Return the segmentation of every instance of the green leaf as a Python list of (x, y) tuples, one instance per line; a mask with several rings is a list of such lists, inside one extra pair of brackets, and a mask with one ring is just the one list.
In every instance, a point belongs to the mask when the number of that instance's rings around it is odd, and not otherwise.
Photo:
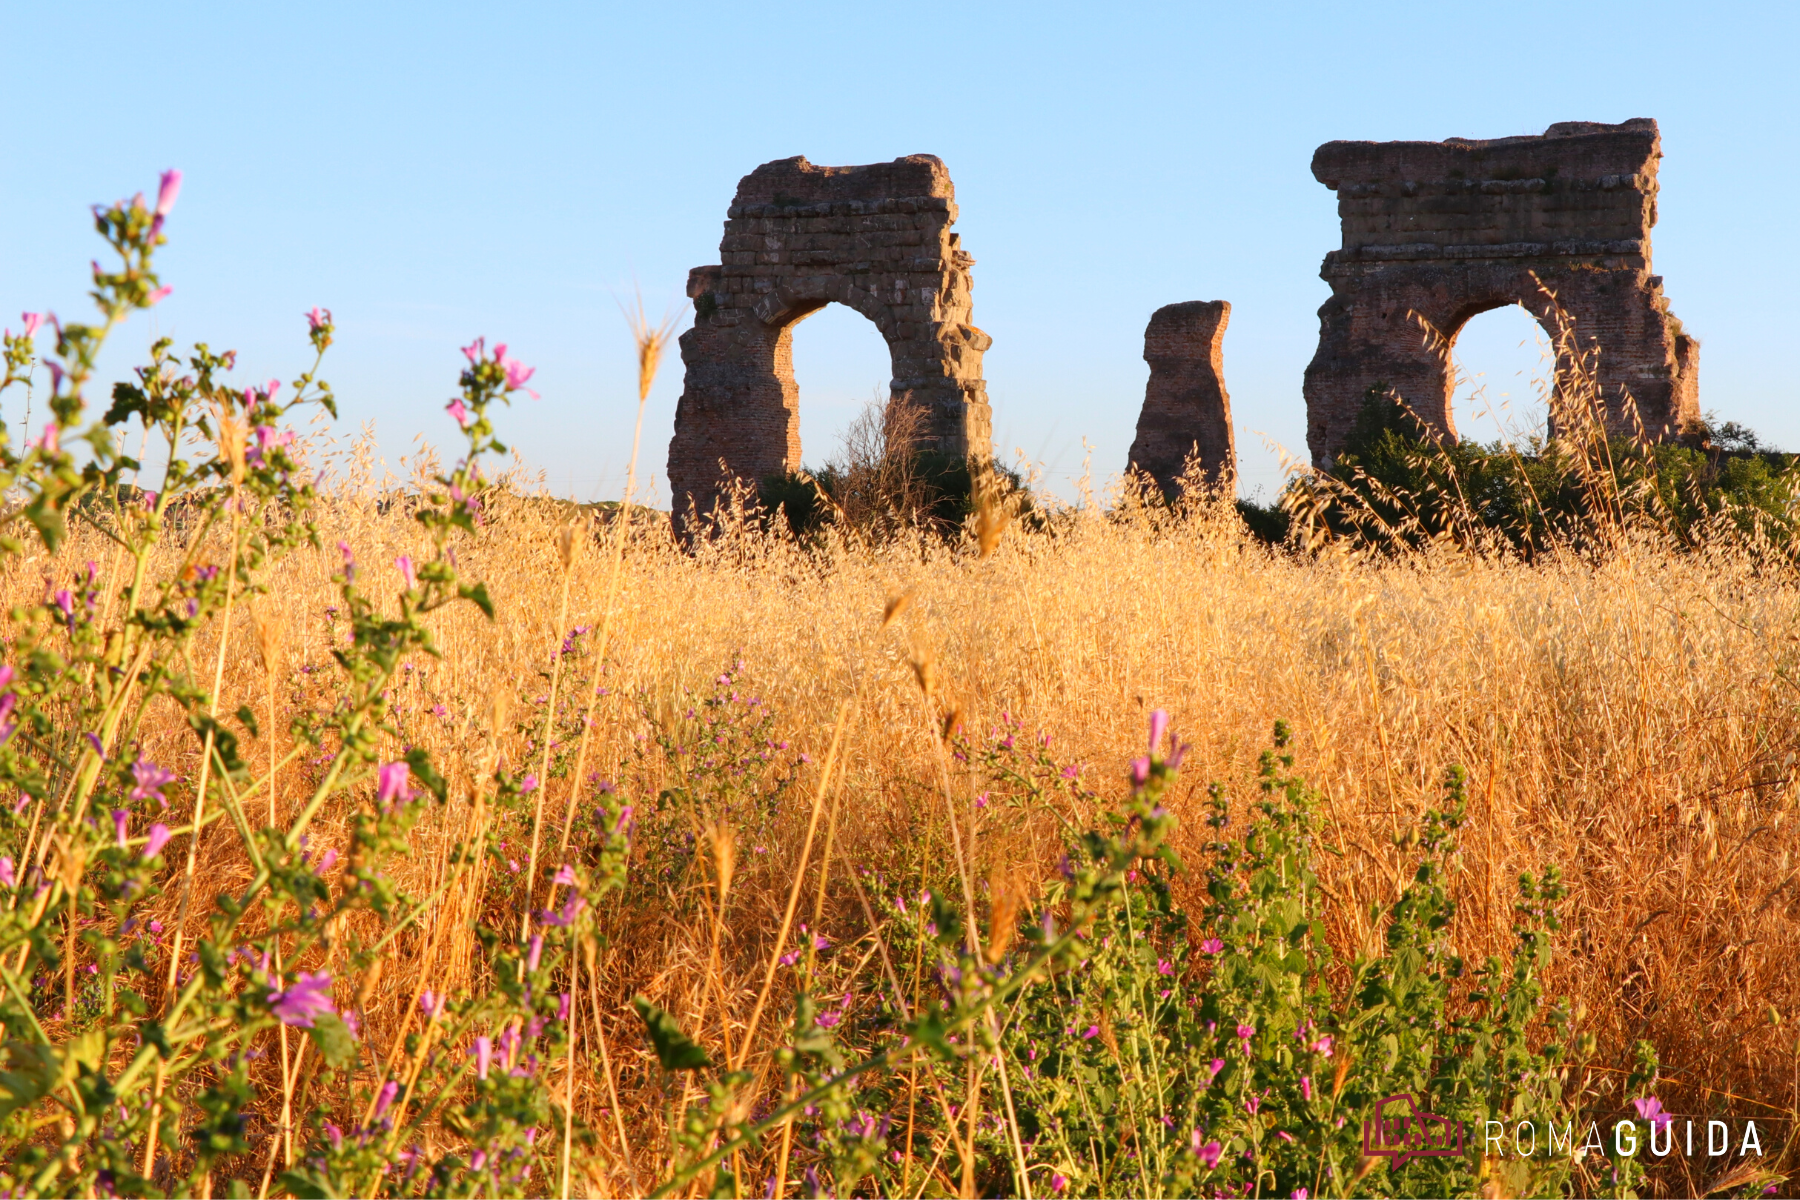
[(243, 724), (253, 737), (260, 737), (259, 727), (253, 710), (247, 705), (242, 705), (236, 711), (236, 715), (241, 724)]
[(335, 1013), (326, 1013), (315, 1017), (311, 1035), (328, 1065), (338, 1069), (347, 1066), (356, 1060), (358, 1052), (356, 1042), (347, 1025)]
[(298, 1170), (281, 1173), (277, 1178), (280, 1188), (300, 1200), (328, 1200), (337, 1194), (322, 1178), (309, 1171)]
[(939, 1059), (947, 1061), (954, 1057), (954, 1051), (947, 1041), (947, 1026), (933, 1014), (926, 1014), (910, 1025), (908, 1033), (915, 1043), (925, 1048)]
[(459, 588), (459, 595), (463, 598), (472, 601), (490, 620), (494, 620), (494, 608), (484, 583), (477, 583), (471, 586), (464, 586)]
[(441, 804), (447, 800), (447, 789), (446, 780), (433, 767), (429, 752), (421, 747), (414, 747), (406, 752), (405, 759), (412, 777), (433, 794)]
[(670, 1071), (699, 1069), (710, 1066), (710, 1060), (704, 1050), (687, 1037), (673, 1017), (640, 994), (633, 997), (633, 1005), (643, 1020), (658, 1057), (664, 1069)]
[(64, 1079), (64, 1060), (54, 1047), (12, 1040), (5, 1047), (9, 1065), (18, 1069), (0, 1072), (0, 1119), (33, 1104), (56, 1089)]
[(202, 713), (196, 713), (189, 716), (188, 722), (204, 747), (208, 733), (212, 733), (212, 745), (213, 751), (224, 770), (235, 781), (242, 781), (248, 778), (248, 769), (238, 755), (238, 741), (237, 736), (215, 719)]
[(25, 508), (25, 516), (37, 530), (46, 549), (54, 554), (67, 535), (67, 526), (63, 515), (48, 497), (41, 494)]

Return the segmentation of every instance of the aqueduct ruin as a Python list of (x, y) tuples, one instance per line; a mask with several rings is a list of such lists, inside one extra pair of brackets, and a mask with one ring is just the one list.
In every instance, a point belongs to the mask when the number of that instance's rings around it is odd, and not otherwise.
[[(1313, 174), (1337, 193), (1344, 245), (1327, 254), (1321, 272), (1333, 293), (1320, 310), (1320, 345), (1304, 376), (1308, 443), (1315, 465), (1326, 468), (1349, 435), (1371, 389), (1388, 389), (1440, 434), (1454, 438), (1450, 345), (1471, 316), (1516, 303), (1534, 315), (1562, 353), (1591, 362), (1609, 428), (1665, 441), (1698, 428), (1698, 344), (1672, 315), (1650, 261), (1661, 144), (1655, 121), (1637, 118), (1617, 125), (1564, 121), (1534, 136), (1436, 142), (1330, 142), (1314, 152)], [(980, 362), (992, 339), (970, 324), (973, 258), (960, 247), (953, 185), (940, 158), (916, 155), (868, 166), (818, 167), (799, 157), (765, 163), (741, 179), (725, 223), (720, 265), (695, 268), (687, 281), (696, 320), (679, 341), (686, 375), (669, 450), (668, 475), (678, 529), (690, 502), (707, 514), (733, 478), (753, 483), (801, 465), (798, 400), (791, 355), (793, 327), (831, 301), (847, 305), (875, 322), (892, 354), (890, 397), (909, 396), (926, 412), (923, 446), (951, 456), (989, 457), (992, 423)], [(1171, 490), (1191, 454), (1218, 484), (1235, 478), (1235, 449), (1220, 353), (1230, 304), (1198, 301), (1159, 308), (1146, 330), (1145, 357), (1152, 369), (1129, 463)]]
[(1174, 494), (1190, 456), (1196, 456), (1209, 484), (1230, 487), (1236, 479), (1236, 454), (1229, 402), (1223, 378), (1222, 341), (1231, 310), (1229, 301), (1172, 303), (1155, 311), (1146, 327), (1144, 357), (1151, 369), (1129, 461), (1130, 468), (1150, 474), (1166, 494)]
[(992, 424), (980, 363), (992, 339), (970, 324), (972, 259), (951, 229), (958, 212), (946, 164), (932, 155), (915, 155), (868, 166), (818, 167), (799, 156), (764, 164), (742, 178), (727, 215), (719, 265), (693, 269), (687, 287), (695, 309), (694, 326), (679, 339), (686, 376), (669, 451), (668, 474), (678, 526), (690, 500), (701, 515), (711, 511), (728, 479), (757, 480), (801, 466), (798, 400), (791, 355), (793, 326), (830, 302), (845, 304), (872, 320), (888, 343), (892, 359), (891, 397), (908, 395), (926, 411), (924, 446), (952, 456), (989, 456)]
[[(1318, 148), (1311, 163), (1315, 178), (1338, 193), (1343, 247), (1327, 254), (1321, 272), (1333, 294), (1320, 310), (1321, 342), (1305, 376), (1309, 448), (1316, 466), (1326, 467), (1347, 438), (1371, 387), (1391, 388), (1431, 427), (1454, 438), (1447, 345), (1471, 316), (1516, 302), (1535, 315), (1557, 346), (1559, 307), (1571, 322), (1575, 352), (1594, 354), (1608, 427), (1666, 441), (1698, 425), (1698, 344), (1670, 313), (1660, 277), (1652, 274), (1650, 230), (1655, 222), (1660, 135), (1653, 120), (1637, 119), (1614, 125), (1584, 122), (1555, 123), (1540, 136), (1434, 142), (1330, 142)], [(1443, 337), (1429, 337), (1421, 319)]]

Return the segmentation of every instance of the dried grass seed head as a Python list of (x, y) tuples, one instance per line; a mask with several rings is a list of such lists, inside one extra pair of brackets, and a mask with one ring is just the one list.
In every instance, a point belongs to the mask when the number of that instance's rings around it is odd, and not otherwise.
[(997, 477), (991, 466), (986, 466), (977, 478), (977, 511), (975, 519), (975, 532), (980, 560), (984, 561), (992, 555), (1011, 520), (1005, 500), (1001, 495)]
[(574, 556), (576, 528), (572, 522), (558, 529), (555, 536), (555, 542), (562, 568), (566, 572), (571, 568)]
[(880, 628), (884, 629), (905, 612), (911, 605), (915, 589), (909, 588), (890, 594), (885, 604), (883, 617)]
[(253, 606), (251, 612), (256, 645), (260, 660), (266, 672), (273, 674), (278, 671), (288, 625), (287, 617), (265, 602)]
[(964, 723), (964, 711), (961, 703), (952, 703), (942, 717), (940, 735), (941, 740), (948, 744), (958, 727)]
[(930, 651), (925, 649), (916, 649), (908, 661), (914, 673), (919, 687), (928, 699), (936, 695), (937, 675), (934, 660)]
[(737, 850), (735, 832), (727, 825), (715, 821), (708, 824), (704, 830), (712, 851), (718, 886), (719, 903), (723, 906), (729, 894), (734, 876)]
[(990, 907), (989, 938), (984, 952), (989, 965), (998, 965), (1004, 958), (1015, 935), (1023, 891), (1017, 880), (1002, 872), (998, 866), (990, 867), (989, 881)]
[(635, 299), (635, 308), (625, 310), (637, 351), (639, 395), (641, 402), (647, 398), (651, 389), (663, 354), (672, 338), (681, 311), (678, 307), (666, 314), (660, 324), (652, 325), (646, 315), (640, 292)]
[(246, 445), (248, 430), (246, 423), (221, 404), (215, 410), (215, 419), (217, 427), (216, 441), (220, 457), (228, 463), (233, 487), (242, 484), (246, 470)]

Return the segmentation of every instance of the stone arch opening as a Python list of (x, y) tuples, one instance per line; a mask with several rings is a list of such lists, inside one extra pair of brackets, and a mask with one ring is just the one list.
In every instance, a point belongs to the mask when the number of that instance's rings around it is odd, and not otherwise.
[(890, 394), (909, 394), (925, 411), (924, 447), (950, 455), (986, 459), (991, 453), (991, 417), (980, 362), (992, 339), (970, 323), (973, 261), (951, 229), (957, 215), (953, 186), (943, 162), (932, 155), (916, 155), (879, 165), (820, 168), (799, 157), (764, 164), (741, 180), (727, 216), (719, 264), (690, 271), (687, 295), (694, 300), (695, 324), (679, 339), (685, 374), (667, 468), (677, 527), (687, 533), (686, 511), (708, 514), (732, 479), (752, 482), (801, 466), (797, 389), (792, 360), (793, 325), (833, 301), (856, 310), (874, 323), (891, 349)]
[(861, 414), (872, 398), (893, 399), (894, 348), (866, 315), (839, 303), (826, 303), (798, 316), (788, 325), (791, 341), (791, 367), (797, 391), (800, 447), (798, 452), (811, 467), (820, 467), (839, 450), (845, 429)]
[(1473, 313), (1450, 333), (1447, 413), (1451, 429), (1457, 436), (1489, 443), (1497, 438), (1516, 443), (1546, 432), (1549, 409), (1549, 395), (1555, 379), (1554, 332), (1517, 301), (1490, 305)]
[(1698, 429), (1698, 344), (1670, 313), (1660, 277), (1652, 273), (1650, 231), (1655, 222), (1660, 139), (1655, 121), (1637, 118), (1617, 125), (1570, 121), (1550, 126), (1543, 135), (1440, 142), (1331, 142), (1314, 152), (1313, 174), (1337, 194), (1344, 246), (1328, 254), (1321, 270), (1333, 293), (1320, 310), (1321, 342), (1305, 378), (1309, 446), (1315, 465), (1326, 468), (1349, 434), (1372, 388), (1396, 393), (1429, 425), (1447, 435), (1453, 431), (1446, 355), (1429, 332), (1454, 330), (1483, 309), (1519, 302), (1551, 329), (1567, 318), (1574, 352), (1594, 362), (1599, 407), (1610, 430), (1665, 441)]

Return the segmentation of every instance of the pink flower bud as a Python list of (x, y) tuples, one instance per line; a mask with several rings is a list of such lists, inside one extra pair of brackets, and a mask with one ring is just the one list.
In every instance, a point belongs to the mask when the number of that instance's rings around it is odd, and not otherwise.
[(143, 853), (143, 857), (147, 859), (156, 857), (171, 837), (171, 832), (165, 824), (159, 822), (151, 826)]
[(181, 170), (172, 169), (161, 173), (158, 200), (154, 211), (157, 216), (167, 216), (177, 199), (183, 178)]
[(1157, 709), (1150, 714), (1149, 721), (1149, 742), (1148, 749), (1149, 753), (1155, 753), (1162, 740), (1169, 723), (1169, 715), (1165, 710)]

